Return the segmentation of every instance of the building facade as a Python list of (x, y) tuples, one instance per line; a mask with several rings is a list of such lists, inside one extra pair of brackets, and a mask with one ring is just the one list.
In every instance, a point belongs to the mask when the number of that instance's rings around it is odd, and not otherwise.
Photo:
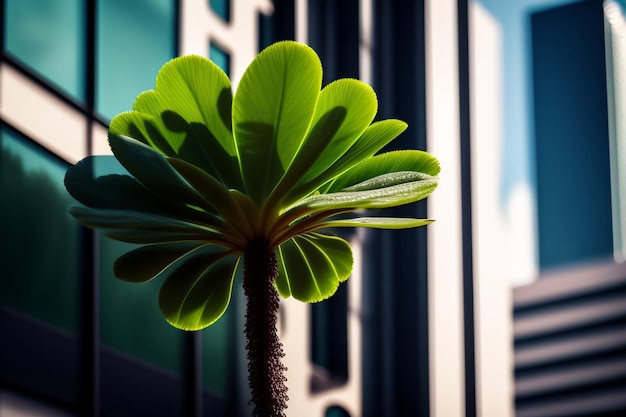
[[(111, 262), (128, 248), (77, 226), (65, 213), (71, 202), (61, 181), (67, 167), (89, 154), (108, 154), (107, 123), (115, 114), (129, 109), (137, 93), (152, 88), (158, 67), (174, 56), (191, 53), (206, 55), (221, 66), (236, 84), (247, 65), (263, 47), (278, 39), (297, 39), (315, 47), (324, 64), (324, 82), (343, 77), (360, 78), (378, 87), (381, 118), (396, 117), (409, 121), (411, 128), (396, 146), (426, 149), (425, 7), (422, 2), (390, 4), (364, 1), (174, 1), (92, 1), (48, 2), (3, 0), (0, 4), (2, 27), (1, 102), (2, 138), (2, 235), (17, 237), (3, 242), (0, 295), (2, 345), (0, 411), (20, 415), (49, 415), (224, 415), (249, 415), (244, 342), (242, 335), (243, 294), (237, 292), (226, 316), (202, 333), (182, 333), (165, 324), (154, 302), (158, 286), (142, 290), (113, 279)], [(281, 309), (281, 335), (287, 355), (291, 415), (380, 415), (410, 412), (428, 413), (430, 406), (426, 231), (400, 235), (355, 233), (347, 237), (355, 243), (355, 278), (326, 303), (311, 306), (284, 300)], [(425, 218), (426, 204), (409, 209)]]
[[(623, 265), (622, 164), (617, 156), (623, 140), (622, 103), (617, 80), (619, 52), (620, 39), (602, 1), (581, 2), (596, 14), (601, 29), (574, 30), (566, 39), (580, 36), (589, 41), (589, 56), (566, 57), (564, 42), (553, 30), (568, 11), (573, 1), (357, 0), (0, 0), (0, 416), (250, 416), (243, 330), (245, 296), (238, 285), (225, 317), (202, 332), (184, 333), (165, 323), (156, 304), (159, 282), (137, 287), (113, 278), (112, 262), (129, 247), (80, 228), (65, 212), (72, 201), (62, 185), (66, 168), (89, 154), (109, 154), (106, 129), (112, 116), (129, 109), (139, 92), (153, 88), (157, 70), (172, 57), (193, 53), (209, 57), (230, 75), (234, 88), (251, 59), (264, 47), (277, 40), (294, 39), (311, 45), (321, 57), (325, 83), (344, 77), (358, 78), (373, 86), (379, 101), (378, 119), (399, 118), (410, 126), (391, 146), (429, 150), (442, 162), (441, 186), (425, 202), (395, 209), (394, 215), (437, 219), (429, 227), (403, 231), (356, 231), (345, 234), (354, 248), (355, 270), (331, 300), (312, 305), (281, 299), (279, 330), (286, 352), (290, 416), (428, 416), (432, 417), (618, 415), (626, 410), (624, 354), (626, 343), (624, 330), (626, 274)], [(563, 138), (568, 119), (595, 117), (588, 104), (572, 116), (563, 112), (590, 97), (608, 103), (592, 131), (593, 142), (576, 126), (578, 155)], [(589, 187), (595, 189), (582, 206), (575, 189), (562, 194), (580, 157), (591, 159), (591, 150), (597, 154)], [(569, 69), (580, 67), (569, 58), (592, 62), (606, 84), (590, 85)], [(590, 87), (572, 99), (562, 93), (574, 88), (550, 81), (550, 68), (573, 75), (554, 79)], [(603, 212), (598, 221), (573, 229), (566, 223)], [(550, 121), (564, 123), (555, 131)]]

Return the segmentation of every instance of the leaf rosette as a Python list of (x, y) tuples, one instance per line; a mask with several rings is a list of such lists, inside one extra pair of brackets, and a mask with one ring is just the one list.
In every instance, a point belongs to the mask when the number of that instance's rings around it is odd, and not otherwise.
[[(314, 303), (330, 297), (351, 274), (353, 260), (349, 243), (323, 229), (343, 227), (408, 228), (426, 225), (432, 220), (388, 217), (358, 217), (362, 209), (379, 209), (411, 203), (427, 197), (438, 184), (439, 162), (431, 155), (418, 149), (377, 153), (408, 126), (398, 119), (373, 122), (377, 109), (377, 98), (371, 87), (355, 79), (340, 79), (322, 87), (322, 66), (316, 53), (306, 45), (284, 40), (265, 48), (246, 69), (233, 98), (229, 77), (208, 58), (192, 55), (175, 58), (164, 65), (157, 75), (155, 89), (138, 95), (132, 110), (118, 115), (109, 124), (109, 142), (114, 156), (89, 156), (69, 169), (64, 180), (67, 190), (83, 205), (70, 208), (70, 213), (83, 225), (100, 230), (112, 239), (141, 245), (117, 259), (113, 268), (117, 278), (137, 284), (164, 275), (159, 297), (159, 306), (168, 323), (183, 330), (197, 330), (213, 324), (224, 312), (229, 304), (235, 274), (242, 256), (252, 242), (266, 241), (277, 255), (279, 274), (274, 284), (280, 295)], [(114, 172), (97, 175), (99, 165), (118, 165)]]

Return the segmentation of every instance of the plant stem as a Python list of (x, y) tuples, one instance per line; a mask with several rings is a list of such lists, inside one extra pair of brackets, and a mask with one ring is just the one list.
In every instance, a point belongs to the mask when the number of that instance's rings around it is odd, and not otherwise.
[(279, 305), (279, 296), (272, 283), (278, 275), (278, 270), (276, 256), (267, 241), (255, 241), (250, 244), (244, 255), (244, 269), (243, 288), (247, 299), (245, 333), (247, 340), (248, 376), (252, 397), (251, 402), (254, 406), (253, 417), (285, 417), (284, 411), (287, 407), (287, 389), (285, 384), (286, 378), (284, 374), (286, 368), (281, 361), (284, 354), (276, 327)]

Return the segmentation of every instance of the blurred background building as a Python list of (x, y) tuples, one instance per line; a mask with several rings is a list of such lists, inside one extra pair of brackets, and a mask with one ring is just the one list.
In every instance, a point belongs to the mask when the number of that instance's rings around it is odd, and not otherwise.
[(66, 168), (87, 155), (109, 153), (106, 137), (109, 119), (130, 107), (139, 92), (153, 88), (155, 75), (163, 63), (178, 55), (195, 53), (210, 57), (231, 76), (234, 85), (259, 50), (278, 39), (295, 39), (309, 44), (321, 55), (325, 83), (341, 77), (357, 77), (372, 85), (379, 96), (379, 118), (400, 118), (411, 126), (391, 146), (429, 150), (442, 161), (441, 186), (425, 203), (395, 209), (397, 214), (437, 219), (427, 228), (405, 231), (356, 231), (346, 236), (355, 248), (355, 272), (332, 299), (314, 306), (283, 299), (279, 330), (288, 356), (289, 416), (426, 416), (441, 417), (480, 416), (620, 416), (626, 413), (626, 195), (626, 29), (622, 7), (626, 1), (518, 0), (340, 0), (0, 0), (0, 417), (133, 416), (249, 416), (243, 325), (244, 294), (237, 291), (227, 313), (218, 323), (199, 333), (178, 332), (163, 320), (157, 307), (158, 282), (138, 287), (114, 279), (111, 262), (129, 248), (80, 228), (65, 212), (72, 201), (62, 185)]

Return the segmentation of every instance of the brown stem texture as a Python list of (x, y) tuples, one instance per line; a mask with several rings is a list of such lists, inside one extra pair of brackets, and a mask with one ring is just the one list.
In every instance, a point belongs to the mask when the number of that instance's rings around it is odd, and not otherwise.
[(284, 353), (276, 328), (279, 306), (279, 296), (273, 284), (278, 274), (277, 260), (274, 252), (270, 247), (268, 242), (261, 241), (250, 244), (244, 255), (244, 269), (243, 288), (247, 299), (245, 333), (247, 340), (248, 378), (252, 396), (251, 402), (254, 406), (253, 417), (285, 417), (284, 411), (287, 407), (287, 392), (285, 372), (286, 368), (281, 361)]

